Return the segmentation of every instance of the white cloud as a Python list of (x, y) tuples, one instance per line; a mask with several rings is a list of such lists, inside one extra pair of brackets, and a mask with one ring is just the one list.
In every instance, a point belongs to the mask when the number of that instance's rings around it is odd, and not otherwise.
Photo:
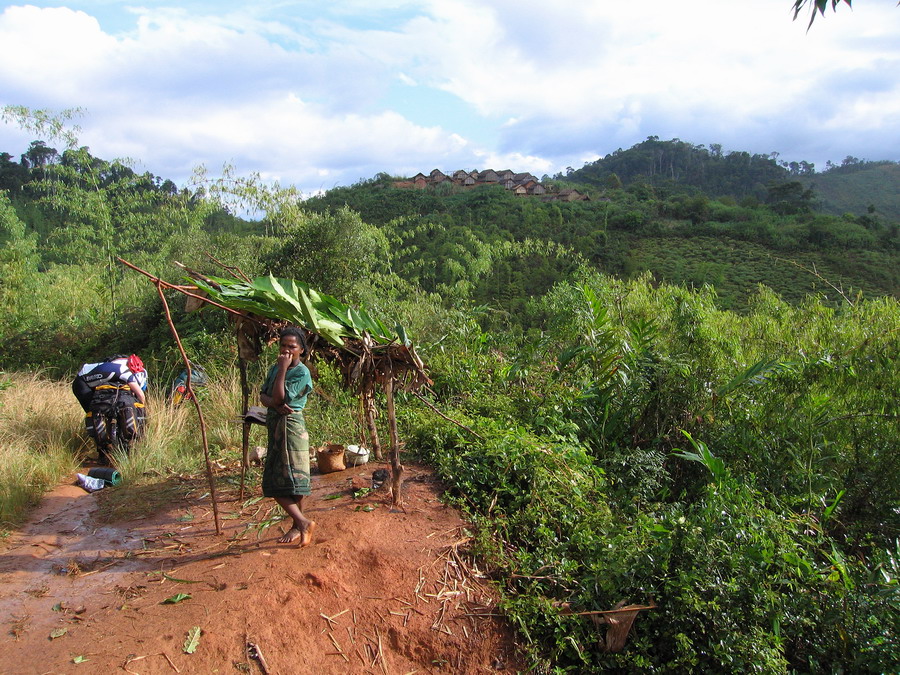
[[(848, 126), (853, 118), (840, 112), (846, 91), (825, 89), (833, 74), (864, 68), (879, 58), (892, 64), (882, 74), (893, 83), (879, 98), (886, 122), (900, 96), (897, 85), (898, 45), (892, 38), (900, 27), (900, 12), (890, 5), (868, 6), (851, 14), (846, 9), (819, 19), (808, 33), (805, 21), (791, 22), (788, 6), (781, 0), (759, 1), (750, 9), (743, 3), (704, 0), (688, 4), (663, 0), (650, 0), (625, 7), (618, 3), (587, 3), (548, 10), (546, 3), (528, 0), (516, 3), (514, 12), (501, 5), (469, 1), (433, 3), (431, 16), (411, 21), (389, 46), (381, 35), (370, 47), (373, 54), (385, 49), (420, 54), (415, 79), (454, 93), (488, 116), (516, 119), (516, 123), (499, 126), (506, 144), (549, 151), (550, 143), (527, 132), (535, 121), (556, 120), (559, 129), (613, 128), (613, 138), (635, 141), (662, 131), (649, 125), (667, 118), (679, 122), (671, 133), (696, 142), (711, 142), (710, 133), (726, 133), (740, 143), (733, 130), (741, 127), (765, 144), (775, 138), (762, 127), (806, 124), (802, 118), (786, 118), (785, 111), (801, 109), (805, 118), (840, 116)], [(821, 102), (824, 94), (831, 100), (825, 109), (802, 105), (813, 97)], [(874, 107), (865, 92), (852, 107)]]
[(102, 32), (96, 19), (84, 13), (62, 8), (49, 11), (30, 6), (7, 8), (0, 18), (0, 80), (4, 85), (2, 89), (32, 94), (61, 101), (76, 98), (105, 67), (115, 49), (115, 40)]
[[(222, 20), (194, 19), (179, 11), (140, 15), (135, 31), (116, 38), (102, 33), (98, 22), (85, 14), (64, 9), (10, 8), (0, 18), (0, 55), (4, 63), (21, 63), (22, 43), (53, 26), (54, 53), (28, 68), (28, 79), (36, 83), (33, 91), (19, 90), (40, 107), (84, 104), (90, 111), (82, 123), (82, 139), (97, 155), (135, 157), (155, 172), (185, 175), (192, 163), (234, 161), (242, 171), (261, 170), (286, 181), (318, 184), (323, 172), (338, 179), (367, 177), (352, 172), (389, 170), (395, 161), (416, 167), (423, 155), (457, 154), (466, 142), (437, 128), (414, 125), (395, 112), (376, 109), (364, 112), (376, 95), (354, 80), (371, 74), (373, 65), (341, 56), (328, 60), (317, 54), (289, 52), (254, 33), (236, 29)], [(0, 74), (5, 83), (22, 77), (19, 64)], [(3, 39), (14, 34), (21, 37), (19, 43)], [(93, 50), (79, 50), (85, 42), (94, 44)]]
[[(380, 171), (410, 174), (436, 166), (445, 168), (498, 166), (549, 174), (655, 135), (758, 152), (781, 151), (784, 158), (822, 161), (852, 154), (873, 159), (900, 159), (900, 45), (900, 11), (892, 3), (867, 3), (820, 18), (808, 33), (805, 20), (791, 21), (789, 0), (757, 0), (752, 6), (733, 0), (696, 0), (690, 3), (653, 0), (629, 4), (603, 2), (551, 5), (542, 0), (522, 0), (513, 6), (465, 0), (360, 1), (320, 4), (224, 0), (202, 12), (193, 1), (176, 8), (133, 8), (115, 32), (96, 3), (90, 13), (62, 7), (5, 6), (0, 22), (0, 102), (52, 108), (85, 107), (82, 141), (101, 157), (132, 156), (160, 175), (183, 180), (192, 164), (233, 161), (242, 172), (257, 170), (310, 191), (371, 176)], [(436, 90), (461, 104), (438, 123), (420, 118), (422, 97)], [(0, 151), (16, 151), (24, 136), (16, 130), (0, 127)], [(391, 89), (414, 86), (416, 96), (390, 98)]]

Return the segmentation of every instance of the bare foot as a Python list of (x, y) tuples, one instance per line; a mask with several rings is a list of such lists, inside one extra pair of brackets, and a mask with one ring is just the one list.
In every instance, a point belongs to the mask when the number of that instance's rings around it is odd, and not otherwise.
[(307, 546), (311, 543), (313, 536), (314, 531), (317, 526), (315, 521), (310, 521), (308, 526), (302, 534), (300, 546), (303, 547)]
[(278, 540), (279, 543), (291, 543), (301, 538), (304, 534), (297, 527), (292, 527), (281, 537)]

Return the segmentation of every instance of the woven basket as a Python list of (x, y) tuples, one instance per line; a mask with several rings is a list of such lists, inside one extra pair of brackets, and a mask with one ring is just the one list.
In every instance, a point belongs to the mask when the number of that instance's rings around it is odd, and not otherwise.
[(329, 444), (317, 450), (317, 464), (320, 473), (328, 473), (345, 470), (344, 456), (345, 448), (343, 444)]

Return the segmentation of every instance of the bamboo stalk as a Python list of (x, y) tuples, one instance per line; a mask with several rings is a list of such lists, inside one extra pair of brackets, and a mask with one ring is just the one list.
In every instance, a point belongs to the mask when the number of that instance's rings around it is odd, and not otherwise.
[(117, 256), (119, 262), (129, 268), (142, 274), (150, 279), (156, 284), (161, 285), (168, 289), (176, 290), (188, 296), (224, 310), (230, 313), (255, 322), (265, 326), (265, 322), (260, 319), (244, 313), (234, 310), (207, 298), (187, 291), (182, 287), (165, 281)]

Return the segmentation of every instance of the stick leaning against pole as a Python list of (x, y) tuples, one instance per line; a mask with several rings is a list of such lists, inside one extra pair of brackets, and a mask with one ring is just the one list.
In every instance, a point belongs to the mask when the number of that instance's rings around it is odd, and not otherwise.
[[(219, 516), (215, 486), (215, 480), (210, 459), (206, 431), (206, 427), (201, 405), (192, 387), (192, 371), (190, 362), (183, 347), (171, 316), (168, 304), (163, 292), (163, 287), (176, 289), (185, 294), (206, 302), (210, 302), (204, 298), (196, 296), (172, 285), (120, 258), (116, 258), (120, 263), (149, 278), (156, 288), (164, 309), (165, 315), (169, 326), (185, 365), (187, 376), (185, 385), (187, 393), (194, 405), (199, 419), (204, 456), (216, 531), (216, 535), (221, 535), (221, 525)], [(229, 308), (221, 307), (232, 313)]]
[(167, 321), (173, 336), (176, 342), (187, 372), (186, 385), (186, 395), (194, 404), (199, 420), (206, 470), (209, 486), (216, 532), (217, 536), (222, 534), (218, 509), (214, 475), (212, 469), (209, 453), (205, 421), (199, 400), (192, 388), (192, 374), (191, 365), (183, 346), (171, 316), (170, 310), (162, 289), (162, 285), (158, 279), (155, 285), (164, 309)]

